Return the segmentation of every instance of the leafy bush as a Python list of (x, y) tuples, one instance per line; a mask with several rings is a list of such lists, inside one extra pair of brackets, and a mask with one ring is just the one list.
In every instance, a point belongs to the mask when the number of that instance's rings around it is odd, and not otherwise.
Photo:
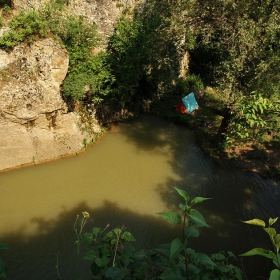
[(0, 38), (0, 47), (5, 48), (11, 48), (20, 43), (26, 40), (28, 43), (32, 43), (36, 37), (46, 37), (48, 29), (47, 23), (43, 21), (39, 14), (33, 11), (25, 12), (21, 10), (20, 14), (13, 18), (9, 24), (10, 30), (4, 33), (3, 37)]
[(77, 238), (76, 244), (78, 252), (80, 252), (80, 246), (85, 243), (87, 247), (83, 259), (90, 262), (93, 279), (159, 279), (172, 280), (176, 279), (180, 280), (187, 279), (191, 280), (210, 279), (218, 279), (222, 280), (235, 279), (242, 280), (242, 275), (241, 270), (237, 267), (229, 263), (229, 258), (236, 258), (232, 252), (220, 252), (209, 256), (203, 253), (198, 253), (188, 247), (190, 240), (199, 236), (198, 227), (209, 227), (205, 220), (200, 212), (193, 208), (193, 206), (208, 199), (209, 198), (197, 197), (191, 200), (185, 191), (177, 188), (175, 188), (179, 195), (183, 198), (185, 203), (179, 205), (183, 215), (173, 212), (162, 212), (158, 214), (171, 223), (178, 224), (182, 229), (182, 237), (174, 239), (171, 243), (161, 245), (151, 250), (141, 250), (137, 252), (132, 244), (135, 240), (131, 233), (122, 228), (117, 228), (104, 234), (109, 225), (104, 229), (98, 228), (93, 228), (91, 232), (83, 232), (86, 221), (89, 216), (88, 212), (83, 212), (83, 216), (80, 229), (76, 229), (77, 219), (74, 227)]
[(180, 95), (183, 96), (193, 91), (200, 89), (204, 89), (204, 85), (200, 77), (196, 75), (192, 74), (189, 74), (186, 79), (183, 79), (181, 78), (176, 81), (176, 84), (174, 89), (175, 93)]

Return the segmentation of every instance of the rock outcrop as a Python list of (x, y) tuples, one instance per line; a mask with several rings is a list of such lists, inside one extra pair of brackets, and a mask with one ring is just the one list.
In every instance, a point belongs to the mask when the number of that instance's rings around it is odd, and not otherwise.
[[(68, 0), (67, 3), (66, 9), (65, 11), (69, 14), (82, 15), (90, 23), (94, 23), (97, 25), (98, 31), (102, 36), (106, 40), (112, 33), (114, 29), (115, 24), (122, 13), (123, 9), (133, 9), (138, 3), (142, 1), (138, 0), (73, 0)], [(13, 5), (14, 9), (19, 10), (38, 10), (46, 5), (50, 0), (12, 0)]]
[(30, 46), (23, 44), (16, 46), (10, 54), (0, 49), (0, 166), (0, 170), (6, 169), (30, 163), (43, 161), (78, 152), (83, 148), (85, 142), (89, 142), (94, 137), (94, 133), (100, 133), (100, 128), (97, 123), (92, 122), (90, 127), (85, 128), (80, 116), (76, 113), (72, 112), (68, 112), (67, 104), (63, 101), (60, 91), (60, 87), (67, 73), (69, 60), (66, 50), (60, 47), (54, 40), (49, 38), (35, 42)]

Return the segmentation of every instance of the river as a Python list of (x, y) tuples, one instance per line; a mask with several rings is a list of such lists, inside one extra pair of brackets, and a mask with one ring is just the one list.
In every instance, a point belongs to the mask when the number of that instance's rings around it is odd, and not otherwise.
[[(169, 242), (178, 236), (180, 229), (169, 224), (155, 213), (166, 211), (176, 211), (181, 200), (173, 187), (185, 189), (191, 197), (202, 196), (214, 198), (198, 206), (211, 228), (202, 230), (199, 238), (189, 246), (201, 252), (212, 253), (222, 250), (230, 250), (237, 255), (256, 247), (270, 248), (269, 239), (261, 228), (247, 225), (240, 221), (256, 218), (266, 219), (279, 216), (280, 183), (272, 180), (264, 179), (255, 174), (244, 173), (217, 165), (204, 155), (196, 145), (193, 133), (185, 127), (171, 123), (166, 120), (149, 115), (143, 114), (134, 120), (116, 125), (83, 153), (66, 158), (0, 173), (0, 211), (1, 215), (0, 236), (11, 246), (11, 251), (0, 251), (0, 256), (8, 265), (8, 280), (44, 280), (57, 279), (56, 264), (63, 279), (73, 279), (73, 272), (75, 264), (75, 236), (73, 225), (77, 215), (86, 210), (91, 215), (85, 227), (89, 232), (92, 227), (104, 227), (109, 223), (111, 228), (124, 225), (135, 236), (139, 248), (150, 248), (162, 243)], [(259, 256), (249, 258), (239, 258), (235, 264), (243, 268), (249, 280), (262, 276), (268, 278), (271, 267), (270, 261)]]

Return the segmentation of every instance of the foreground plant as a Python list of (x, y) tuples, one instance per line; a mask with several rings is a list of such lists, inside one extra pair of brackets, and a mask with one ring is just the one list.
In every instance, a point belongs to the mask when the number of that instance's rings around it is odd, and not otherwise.
[(210, 198), (196, 197), (191, 200), (186, 191), (176, 188), (175, 188), (181, 197), (185, 200), (185, 204), (179, 204), (179, 208), (183, 211), (182, 215), (174, 212), (162, 212), (158, 214), (168, 221), (180, 225), (182, 229), (182, 237), (174, 239), (170, 244), (162, 245), (156, 250), (163, 253), (169, 260), (168, 265), (164, 266), (164, 270), (159, 279), (193, 279), (197, 280), (202, 279), (242, 279), (242, 274), (240, 269), (228, 263), (228, 259), (231, 257), (236, 258), (232, 252), (227, 252), (227, 257), (224, 251), (216, 254), (212, 254), (210, 257), (203, 253), (197, 253), (192, 249), (187, 247), (191, 238), (200, 236), (197, 228), (202, 227), (210, 227), (206, 222), (202, 214), (197, 210), (192, 208), (193, 206)]
[(272, 260), (274, 264), (277, 268), (272, 270), (270, 274), (269, 280), (279, 280), (280, 278), (280, 256), (279, 252), (280, 246), (280, 234), (277, 234), (275, 228), (271, 227), (278, 219), (278, 217), (276, 218), (269, 218), (268, 225), (268, 227), (266, 227), (266, 223), (262, 220), (258, 219), (254, 219), (246, 221), (242, 221), (247, 224), (248, 224), (262, 227), (269, 236), (272, 244), (273, 245), (274, 253), (270, 250), (265, 249), (261, 248), (255, 248), (245, 253), (240, 255), (241, 256), (249, 256), (260, 255)]
[(235, 279), (242, 280), (241, 270), (227, 262), (231, 258), (235, 258), (234, 254), (230, 252), (220, 252), (209, 256), (203, 253), (197, 253), (192, 249), (187, 247), (191, 238), (200, 236), (197, 228), (202, 227), (210, 227), (206, 222), (201, 213), (192, 206), (209, 199), (210, 198), (198, 197), (191, 200), (185, 191), (177, 188), (175, 188), (179, 195), (184, 198), (185, 203), (178, 205), (182, 211), (182, 215), (174, 212), (162, 212), (157, 214), (170, 222), (180, 225), (182, 229), (182, 234), (181, 238), (176, 238), (170, 243), (161, 245), (156, 248), (149, 250), (141, 250), (137, 252), (132, 244), (136, 240), (130, 232), (126, 231), (124, 227), (116, 228), (103, 235), (109, 224), (104, 229), (98, 228), (93, 228), (91, 232), (83, 232), (85, 222), (82, 221), (80, 230), (76, 232), (78, 239), (78, 245), (85, 244), (87, 248), (83, 258), (91, 262), (90, 267), (93, 275), (93, 279), (137, 279), (141, 280), (145, 279), (180, 280), (187, 279), (191, 280), (210, 279), (218, 279), (222, 280)]

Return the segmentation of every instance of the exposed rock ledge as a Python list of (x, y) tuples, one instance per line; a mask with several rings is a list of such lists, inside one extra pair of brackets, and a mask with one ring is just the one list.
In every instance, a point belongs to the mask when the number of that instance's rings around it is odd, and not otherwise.
[(100, 126), (95, 122), (92, 123), (90, 129), (85, 129), (80, 117), (77, 113), (68, 112), (67, 105), (63, 100), (60, 93), (60, 86), (66, 75), (68, 67), (69, 60), (67, 52), (51, 39), (45, 39), (36, 42), (30, 46), (23, 44), (18, 46), (9, 54), (0, 49), (0, 170), (3, 170), (26, 164), (48, 160), (64, 155), (72, 154), (82, 150), (84, 139), (88, 141), (92, 138), (94, 133), (100, 133)]

